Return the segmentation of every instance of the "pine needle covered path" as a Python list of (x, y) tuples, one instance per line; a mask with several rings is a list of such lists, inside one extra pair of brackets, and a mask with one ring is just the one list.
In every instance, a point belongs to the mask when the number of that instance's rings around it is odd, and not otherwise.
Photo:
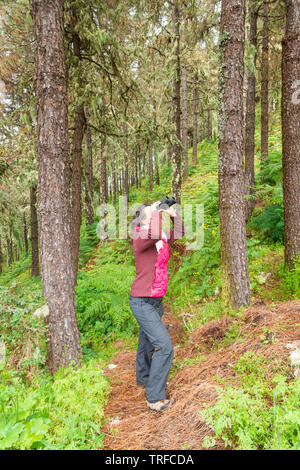
[[(175, 349), (174, 362), (181, 365), (170, 380), (167, 389), (167, 395), (171, 400), (172, 406), (162, 414), (152, 413), (145, 406), (145, 390), (136, 386), (135, 375), (135, 351), (121, 350), (117, 353), (113, 361), (117, 367), (105, 373), (110, 376), (112, 390), (105, 410), (106, 422), (103, 429), (105, 433), (104, 449), (144, 450), (192, 449), (202, 449), (202, 442), (206, 435), (213, 432), (199, 412), (207, 402), (211, 407), (216, 402), (217, 394), (215, 387), (218, 377), (235, 386), (234, 366), (243, 354), (252, 351), (257, 355), (262, 354), (270, 364), (268, 369), (271, 375), (275, 364), (281, 364), (285, 366), (289, 364), (289, 352), (287, 344), (300, 339), (299, 323), (300, 315), (300, 301), (279, 302), (273, 307), (259, 300), (246, 309), (239, 318), (226, 317), (221, 320), (212, 321), (193, 331), (184, 344), (179, 344), (185, 333), (177, 318), (165, 309), (164, 322), (166, 326), (171, 325), (169, 329)], [(238, 325), (239, 333), (231, 344), (226, 343), (227, 333), (233, 325)], [(223, 441), (217, 439), (213, 449), (224, 449)], [(201, 360), (196, 360), (200, 352)]]

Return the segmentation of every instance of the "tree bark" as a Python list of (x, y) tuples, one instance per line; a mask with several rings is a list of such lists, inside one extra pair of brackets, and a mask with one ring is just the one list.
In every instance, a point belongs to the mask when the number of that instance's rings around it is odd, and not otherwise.
[(158, 162), (158, 158), (156, 155), (155, 160), (155, 181), (156, 185), (160, 185), (160, 180), (159, 169)]
[(23, 216), (23, 228), (24, 238), (25, 254), (29, 253), (28, 252), (28, 233), (27, 226), (26, 215), (24, 211)]
[(181, 202), (181, 183), (182, 179), (181, 172), (181, 152), (182, 148), (181, 141), (181, 101), (180, 94), (181, 78), (180, 55), (180, 33), (179, 28), (180, 24), (178, 0), (174, 0), (173, 20), (173, 24), (175, 40), (175, 69), (173, 83), (173, 119), (176, 139), (173, 146), (172, 159), (172, 188), (173, 194), (178, 204)]
[[(80, 237), (81, 215), (81, 190), (82, 168), (82, 144), (84, 132), (85, 119), (84, 104), (80, 103), (76, 108), (72, 148), (72, 188), (71, 211), (71, 242), (72, 264), (74, 280), (74, 285), (76, 285), (77, 277), (79, 253)], [(76, 68), (80, 68), (81, 52), (80, 39), (78, 34), (75, 29), (78, 21), (75, 7), (71, 7), (72, 42), (73, 41), (74, 54), (76, 58)]]
[(49, 314), (46, 318), (47, 326), (48, 361), (51, 374), (72, 361), (78, 364), (80, 356), (80, 338), (76, 314), (70, 238), (70, 190), (69, 185), (70, 179), (67, 94), (64, 41), (63, 0), (32, 0), (32, 12), (34, 20), (35, 48), (35, 85), (37, 128), (38, 184), (39, 203), (38, 208), (40, 227), (40, 239), (43, 295), (47, 300)]
[(268, 15), (268, 5), (264, 4), (263, 11), (263, 29), (262, 50), (261, 73), (261, 167), (263, 167), (264, 162), (268, 155), (268, 135), (269, 95), (268, 91), (269, 83), (269, 38)]
[(100, 188), (101, 186), (100, 195), (100, 204), (104, 204), (107, 203), (108, 198), (107, 177), (106, 152), (105, 154), (105, 140), (102, 136), (101, 140), (101, 144), (100, 165)]
[(198, 74), (196, 71), (194, 78), (195, 84), (194, 84), (193, 105), (193, 165), (196, 165), (198, 160), (197, 153), (198, 133)]
[(10, 240), (9, 236), (6, 237), (7, 247), (7, 262), (8, 266), (11, 266), (13, 259), (12, 244)]
[(112, 188), (113, 204), (115, 207), (116, 203), (117, 188), (116, 175), (116, 152), (114, 149), (114, 154), (112, 160)]
[(187, 71), (185, 65), (182, 68), (182, 140), (183, 162), (182, 179), (185, 180), (188, 176), (188, 132), (187, 134), (188, 126), (187, 122), (188, 118), (187, 99), (188, 99), (187, 94)]
[[(245, 166), (244, 175), (245, 195), (253, 195), (254, 193), (255, 180), (254, 165), (255, 143), (255, 103), (256, 81), (255, 75), (249, 67), (248, 74), (248, 81), (246, 105), (246, 115), (245, 138)], [(257, 42), (257, 24), (258, 12), (253, 6), (250, 12), (250, 27), (249, 42), (256, 50)], [(250, 220), (255, 203), (255, 199), (245, 199), (245, 212), (246, 220)], [(253, 63), (254, 69), (256, 66), (256, 51), (255, 53)]]
[[(86, 149), (87, 153), (84, 166), (85, 170), (85, 211), (86, 225), (90, 225), (94, 223), (93, 198), (93, 161), (92, 146), (91, 131), (88, 125), (86, 128)], [(86, 117), (88, 117), (88, 111), (86, 111)]]
[(149, 191), (152, 192), (153, 190), (153, 147), (152, 142), (150, 137), (149, 144), (149, 168), (148, 166), (149, 172)]
[(2, 273), (3, 269), (3, 258), (2, 245), (2, 241), (0, 237), (0, 274)]
[(37, 186), (30, 186), (30, 214), (31, 236), (31, 257), (32, 261), (31, 274), (34, 278), (35, 277), (39, 276), (39, 259), (38, 236), (38, 226), (37, 203), (37, 197), (36, 199)]
[(250, 300), (250, 288), (248, 270), (243, 177), (243, 157), (244, 145), (243, 122), (243, 86), (244, 64), (245, 12), (245, 0), (223, 0), (221, 11), (220, 40), (219, 109), (219, 169), (218, 173), (219, 195), (221, 247), (222, 296), (225, 307), (238, 308), (242, 305), (247, 305)]
[(282, 43), (282, 140), (283, 188), (284, 212), (284, 242), (285, 250), (284, 255), (285, 261), (285, 265), (292, 269), (294, 268), (295, 258), (300, 253), (300, 94), (299, 90), (300, 68), (300, 0), (285, 0), (286, 10), (286, 25), (285, 34)]
[(128, 203), (129, 188), (128, 179), (129, 181), (129, 173), (128, 166), (129, 162), (128, 149), (128, 138), (127, 131), (128, 133), (127, 125), (125, 122), (124, 127), (125, 140), (124, 143), (124, 194), (126, 198), (126, 202)]
[(207, 111), (207, 140), (211, 140), (212, 138), (212, 128), (211, 115), (211, 111), (209, 108)]

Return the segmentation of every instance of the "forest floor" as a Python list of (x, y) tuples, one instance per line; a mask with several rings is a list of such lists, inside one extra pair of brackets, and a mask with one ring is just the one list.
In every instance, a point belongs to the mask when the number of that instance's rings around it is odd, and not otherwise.
[[(287, 344), (300, 339), (299, 329), (293, 327), (300, 321), (300, 301), (277, 302), (276, 304), (269, 304), (257, 299), (237, 317), (225, 317), (221, 320), (214, 320), (186, 334), (180, 321), (169, 306), (165, 307), (164, 322), (169, 331), (175, 348), (174, 363), (175, 373), (171, 373), (167, 387), (167, 395), (171, 400), (171, 407), (161, 414), (149, 411), (146, 406), (145, 390), (136, 386), (135, 373), (135, 352), (127, 349), (121, 341), (116, 344), (119, 350), (112, 361), (116, 368), (104, 371), (110, 380), (112, 389), (105, 411), (106, 420), (103, 430), (105, 432), (104, 449), (149, 450), (202, 449), (202, 442), (205, 436), (212, 435), (212, 430), (198, 412), (207, 404), (212, 407), (218, 398), (215, 386), (223, 383), (235, 385), (235, 377), (234, 366), (243, 354), (253, 351), (255, 355), (262, 354), (268, 363), (268, 371), (272, 374), (275, 365), (281, 364), (285, 366), (289, 364), (289, 351)], [(217, 439), (212, 449), (224, 449), (223, 441)]]

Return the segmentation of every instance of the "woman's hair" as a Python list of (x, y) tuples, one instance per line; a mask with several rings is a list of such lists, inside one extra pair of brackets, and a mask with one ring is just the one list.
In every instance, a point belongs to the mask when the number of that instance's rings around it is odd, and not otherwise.
[(145, 208), (150, 206), (150, 204), (146, 203), (142, 204), (136, 210), (131, 222), (131, 228), (132, 232), (134, 230), (134, 226), (140, 226), (144, 218), (144, 210)]

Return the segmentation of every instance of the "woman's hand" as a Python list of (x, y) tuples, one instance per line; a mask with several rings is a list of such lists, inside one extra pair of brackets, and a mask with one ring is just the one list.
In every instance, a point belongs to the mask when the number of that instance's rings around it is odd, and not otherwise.
[(151, 205), (151, 209), (152, 211), (154, 210), (158, 210), (158, 205), (159, 205), (161, 201), (157, 201), (155, 202)]
[(174, 206), (170, 206), (172, 207), (168, 207), (167, 209), (163, 209), (163, 211), (167, 213), (169, 216), (174, 217), (177, 215), (175, 211)]

